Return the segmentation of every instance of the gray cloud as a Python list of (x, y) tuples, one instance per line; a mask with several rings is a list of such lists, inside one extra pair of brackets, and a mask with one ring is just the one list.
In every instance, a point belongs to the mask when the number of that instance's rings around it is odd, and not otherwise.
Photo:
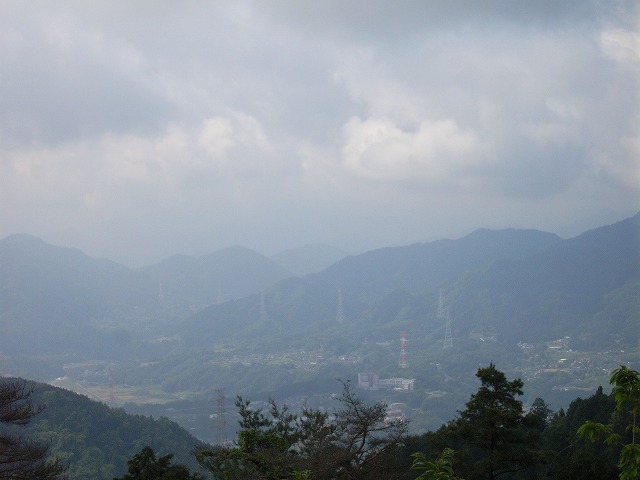
[(174, 252), (203, 253), (237, 242), (268, 253), (309, 242), (328, 242), (354, 250), (442, 237), (480, 227), (526, 226), (569, 234), (628, 215), (640, 209), (639, 114), (640, 32), (637, 2), (615, 1), (535, 2), (332, 2), (247, 1), (239, 2), (4, 2), (0, 4), (0, 104), (0, 237), (21, 230), (131, 263), (152, 261)]

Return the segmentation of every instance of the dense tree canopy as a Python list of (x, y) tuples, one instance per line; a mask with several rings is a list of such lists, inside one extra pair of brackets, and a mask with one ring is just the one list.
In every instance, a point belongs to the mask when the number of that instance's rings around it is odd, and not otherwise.
[(172, 455), (171, 454), (157, 458), (152, 448), (146, 446), (130, 460), (128, 462), (128, 473), (123, 476), (118, 478), (114, 478), (114, 480), (205, 480), (200, 474), (192, 474), (186, 466), (179, 464), (171, 464)]
[(478, 370), (476, 376), (481, 380), (481, 386), (471, 397), (463, 411), (459, 412), (458, 418), (444, 426), (433, 435), (433, 447), (453, 447), (457, 452), (455, 466), (457, 473), (464, 478), (493, 480), (526, 470), (542, 462), (544, 455), (539, 448), (539, 437), (544, 425), (544, 419), (540, 411), (546, 412), (546, 407), (538, 405), (537, 409), (527, 414), (524, 413), (522, 402), (516, 398), (522, 394), (523, 382), (519, 379), (508, 381), (505, 375), (492, 364)]
[(621, 418), (629, 417), (629, 422), (625, 429), (628, 442), (624, 440), (621, 434), (615, 431), (615, 424), (605, 424), (589, 420), (578, 429), (578, 435), (593, 441), (601, 437), (606, 437), (604, 442), (610, 445), (620, 445), (621, 449), (618, 460), (619, 476), (621, 480), (635, 480), (640, 478), (640, 446), (637, 442), (637, 436), (640, 432), (637, 422), (640, 411), (640, 373), (624, 365), (612, 371), (610, 382), (613, 386), (612, 395), (616, 403), (616, 413), (620, 414), (615, 420), (619, 422)]
[(562, 409), (554, 414), (542, 435), (542, 443), (547, 451), (553, 452), (545, 468), (546, 472), (544, 478), (559, 480), (597, 479), (602, 480), (617, 480), (616, 458), (614, 449), (610, 446), (595, 444), (576, 438), (576, 431), (587, 420), (602, 422), (608, 422), (612, 411), (615, 406), (615, 402), (611, 396), (604, 393), (603, 388), (599, 387), (594, 395), (587, 398), (578, 398), (571, 402), (567, 410)]
[(42, 411), (43, 407), (34, 407), (29, 400), (32, 391), (27, 388), (23, 382), (10, 380), (0, 383), (0, 479), (31, 480), (35, 479), (48, 480), (58, 479), (67, 468), (58, 460), (47, 460), (49, 446), (21, 435), (16, 432), (16, 426), (24, 426), (36, 415)]
[[(518, 399), (525, 387), (520, 379), (510, 380), (491, 363), (477, 371), (480, 386), (457, 417), (437, 431), (414, 437), (406, 436), (406, 422), (388, 418), (386, 404), (363, 402), (347, 382), (337, 400), (337, 408), (330, 412), (307, 408), (295, 413), (271, 400), (268, 410), (255, 409), (251, 403), (239, 397), (236, 403), (240, 416), (240, 431), (235, 444), (195, 448), (197, 462), (219, 480), (252, 479), (362, 480), (375, 479), (420, 479), (513, 480), (539, 479), (570, 480), (630, 480), (638, 477), (637, 443), (640, 373), (624, 365), (611, 373), (613, 391), (608, 396), (601, 387), (589, 398), (573, 400), (569, 408), (553, 414), (543, 399), (536, 399), (527, 410)], [(187, 453), (193, 448), (192, 439), (165, 418), (157, 421), (139, 416), (133, 416), (60, 389), (28, 384), (18, 380), (5, 380), (0, 386), (0, 479), (58, 479), (64, 469), (60, 461), (46, 462), (49, 449), (59, 458), (73, 442), (75, 448), (62, 459), (75, 461), (66, 473), (71, 480), (92, 479), (111, 479), (123, 472), (127, 462), (128, 472), (115, 480), (196, 480), (194, 458)], [(173, 455), (157, 456), (153, 450), (175, 452), (179, 463), (173, 464)], [(118, 452), (128, 445), (130, 461), (121, 460)], [(18, 435), (25, 426), (39, 412), (38, 419), (28, 425), (27, 435)], [(51, 449), (36, 440), (51, 438)], [(114, 450), (106, 450), (101, 442), (109, 442)], [(17, 456), (18, 448), (26, 448), (24, 456)], [(605, 442), (589, 442), (604, 436)], [(40, 402), (52, 407), (43, 411)]]
[(174, 455), (173, 460), (195, 471), (197, 463), (191, 452), (200, 442), (183, 428), (165, 417), (153, 418), (141, 415), (131, 415), (119, 408), (113, 408), (82, 395), (58, 387), (16, 378), (6, 378), (5, 382), (14, 382), (25, 385), (25, 389), (30, 392), (29, 399), (37, 412), (37, 404), (46, 406), (28, 425), (12, 427), (11, 431), (42, 442), (49, 447), (49, 454), (68, 466), (65, 476), (72, 480), (110, 480), (126, 471), (128, 461), (145, 446), (149, 446), (157, 452), (169, 452)]

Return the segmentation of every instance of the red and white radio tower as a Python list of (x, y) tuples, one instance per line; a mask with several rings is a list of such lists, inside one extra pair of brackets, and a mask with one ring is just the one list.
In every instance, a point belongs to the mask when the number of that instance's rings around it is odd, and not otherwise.
[(402, 368), (407, 368), (408, 364), (406, 354), (406, 350), (407, 334), (405, 331), (401, 331), (400, 334), (401, 339), (400, 341), (401, 347), (400, 354), (399, 367)]

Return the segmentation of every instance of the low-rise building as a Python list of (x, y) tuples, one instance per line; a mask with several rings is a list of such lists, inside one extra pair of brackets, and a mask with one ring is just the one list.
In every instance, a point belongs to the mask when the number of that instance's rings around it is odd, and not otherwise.
[(406, 391), (414, 391), (415, 379), (407, 379), (398, 377), (392, 378), (379, 378), (379, 374), (372, 372), (368, 373), (358, 373), (358, 387), (362, 388), (375, 390), (380, 389), (392, 389)]

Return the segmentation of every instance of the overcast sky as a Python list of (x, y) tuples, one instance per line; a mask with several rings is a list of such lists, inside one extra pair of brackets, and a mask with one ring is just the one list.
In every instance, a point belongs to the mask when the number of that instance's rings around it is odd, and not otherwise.
[(463, 235), (476, 228), (534, 228), (569, 236), (628, 217), (640, 210), (640, 3), (636, 1), (475, 1), (424, 0), (214, 1), (48, 1), (0, 1), (0, 237), (27, 232), (57, 245), (76, 246), (92, 256), (103, 256), (131, 265), (149, 264), (175, 253), (202, 255), (230, 245), (243, 245), (267, 254), (310, 243), (327, 243), (353, 252)]

